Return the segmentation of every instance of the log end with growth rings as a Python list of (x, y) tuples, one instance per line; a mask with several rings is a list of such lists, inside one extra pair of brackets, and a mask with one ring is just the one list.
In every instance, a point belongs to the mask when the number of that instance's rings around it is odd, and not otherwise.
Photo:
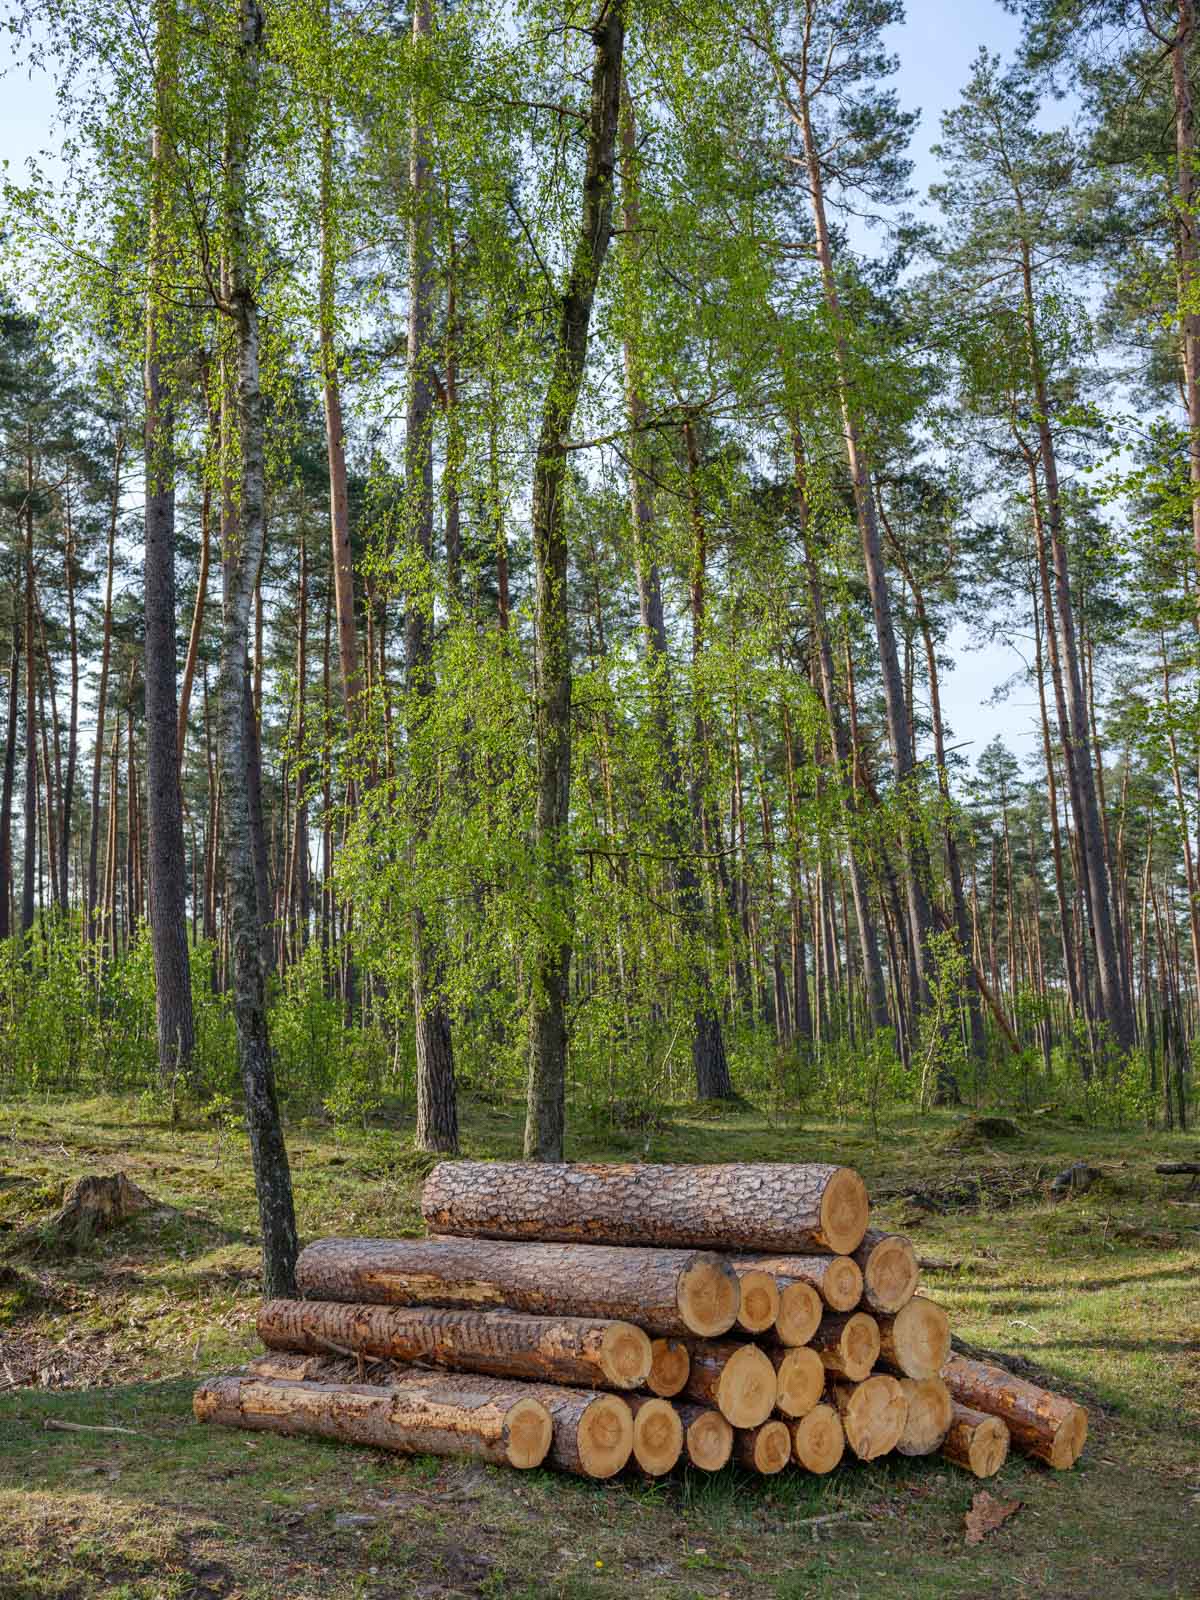
[(775, 1334), (783, 1344), (799, 1346), (808, 1344), (819, 1324), (824, 1308), (821, 1297), (809, 1284), (797, 1280), (785, 1281), (779, 1291), (779, 1311), (775, 1321)]
[(865, 1255), (865, 1263), (862, 1268), (864, 1302), (874, 1311), (893, 1315), (912, 1299), (918, 1284), (919, 1270), (915, 1252), (909, 1240), (903, 1235), (883, 1234), (860, 1251), (860, 1260)]
[(578, 1421), (575, 1444), (580, 1463), (586, 1476), (600, 1480), (610, 1478), (624, 1467), (632, 1454), (634, 1438), (633, 1417), (629, 1405), (615, 1395), (601, 1394), (591, 1401)]
[(705, 1253), (696, 1256), (680, 1274), (677, 1285), (677, 1306), (684, 1325), (700, 1338), (718, 1337), (732, 1328), (737, 1319), (741, 1301), (741, 1289), (737, 1273), (729, 1262), (714, 1254)]
[(755, 1345), (747, 1344), (725, 1362), (716, 1390), (717, 1405), (722, 1415), (736, 1428), (755, 1428), (766, 1420), (774, 1408), (777, 1394), (777, 1381), (774, 1366), (765, 1353)]
[(613, 1321), (606, 1327), (602, 1338), (599, 1356), (601, 1368), (612, 1387), (619, 1389), (638, 1389), (646, 1383), (652, 1369), (652, 1349), (650, 1339), (642, 1330), (627, 1322)]
[(679, 1394), (686, 1386), (690, 1371), (690, 1357), (686, 1346), (679, 1339), (657, 1338), (651, 1341), (651, 1367), (644, 1386), (655, 1395), (668, 1398)]
[(768, 1272), (757, 1269), (738, 1270), (740, 1294), (740, 1305), (737, 1317), (738, 1326), (750, 1334), (764, 1332), (775, 1323), (780, 1310), (780, 1294), (773, 1276)]
[(846, 1441), (856, 1456), (863, 1460), (873, 1460), (892, 1451), (902, 1435), (907, 1417), (907, 1402), (898, 1380), (889, 1376), (876, 1374), (855, 1385), (839, 1383), (834, 1386), (834, 1394), (845, 1432)]
[(689, 1462), (700, 1471), (718, 1472), (730, 1461), (735, 1433), (729, 1423), (718, 1411), (701, 1407), (682, 1407), (679, 1412), (685, 1429), (685, 1447)]
[(553, 1429), (550, 1415), (542, 1404), (532, 1399), (523, 1399), (516, 1402), (507, 1412), (504, 1424), (504, 1441), (508, 1464), (517, 1469), (532, 1469), (543, 1462), (551, 1446)]
[(845, 1434), (841, 1419), (834, 1407), (821, 1402), (791, 1426), (792, 1454), (796, 1465), (814, 1474), (823, 1475), (837, 1467), (843, 1458), (845, 1446)]
[(908, 1406), (905, 1428), (895, 1448), (899, 1453), (910, 1456), (932, 1455), (942, 1444), (952, 1423), (953, 1405), (949, 1389), (941, 1379), (936, 1377), (920, 1380), (905, 1378), (899, 1381)]
[(892, 1317), (883, 1317), (879, 1324), (882, 1352), (887, 1364), (905, 1376), (918, 1380), (938, 1376), (949, 1357), (951, 1336), (948, 1317), (943, 1309), (933, 1301), (920, 1296), (913, 1298)]
[(846, 1311), (854, 1309), (862, 1298), (864, 1282), (862, 1270), (851, 1256), (839, 1255), (831, 1258), (822, 1280), (821, 1293), (825, 1303), (831, 1310)]
[(743, 1467), (764, 1475), (773, 1475), (781, 1471), (788, 1465), (791, 1455), (791, 1434), (786, 1424), (776, 1419), (769, 1419), (757, 1428), (735, 1432), (734, 1456)]
[(1082, 1452), (1086, 1442), (1088, 1427), (1088, 1416), (1085, 1408), (1075, 1405), (1055, 1433), (1047, 1463), (1056, 1469), (1063, 1470), (1073, 1467)]
[(673, 1469), (682, 1454), (684, 1443), (684, 1427), (676, 1409), (665, 1398), (635, 1397), (629, 1401), (634, 1414), (633, 1431), (633, 1458), (644, 1472), (651, 1476), (660, 1476)]
[(771, 1352), (771, 1358), (776, 1370), (777, 1388), (776, 1408), (786, 1418), (800, 1418), (813, 1409), (821, 1399), (826, 1380), (824, 1364), (815, 1350), (804, 1346)]
[(1003, 1465), (1009, 1453), (1010, 1441), (1009, 1429), (1002, 1419), (953, 1402), (951, 1424), (941, 1450), (946, 1458), (979, 1478), (987, 1478), (995, 1475)]
[(848, 1254), (859, 1246), (868, 1226), (869, 1202), (866, 1187), (860, 1175), (853, 1168), (840, 1168), (830, 1178), (824, 1189), (820, 1204), (820, 1233), (823, 1246), (834, 1254)]

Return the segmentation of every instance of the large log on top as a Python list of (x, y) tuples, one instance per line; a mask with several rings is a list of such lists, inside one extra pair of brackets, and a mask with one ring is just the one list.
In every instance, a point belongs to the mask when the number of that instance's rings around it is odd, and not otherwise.
[(528, 1163), (454, 1161), (436, 1165), (425, 1184), (421, 1208), (430, 1232), (502, 1239), (531, 1239), (619, 1245), (690, 1247), (777, 1253), (816, 1250), (847, 1254), (858, 1246), (868, 1223), (868, 1198), (862, 1179), (852, 1169), (822, 1164), (738, 1164), (701, 1165)]
[(296, 1268), (299, 1291), (308, 1299), (473, 1309), (504, 1308), (531, 1314), (613, 1319), (630, 1322), (653, 1335), (713, 1337), (731, 1329), (741, 1303), (738, 1279), (727, 1259), (711, 1254), (679, 1250), (647, 1250), (555, 1243), (539, 1244), (460, 1238), (430, 1239), (331, 1239), (311, 1243), (302, 1251)]
[(1060, 1470), (1073, 1466), (1083, 1448), (1087, 1433), (1087, 1414), (1084, 1408), (1062, 1395), (1055, 1394), (1018, 1377), (1003, 1368), (958, 1356), (951, 1356), (940, 1373), (955, 1400), (966, 1407), (1001, 1418), (1007, 1425), (1015, 1448)]
[(386, 1360), (419, 1361), (447, 1368), (571, 1385), (623, 1390), (643, 1387), (651, 1371), (651, 1346), (648, 1336), (630, 1323), (610, 1320), (538, 1317), (502, 1311), (486, 1312), (278, 1299), (266, 1302), (258, 1312), (258, 1334), (267, 1348), (324, 1354), (348, 1351)]
[(552, 1443), (552, 1418), (547, 1408), (518, 1384), (494, 1383), (451, 1375), (421, 1374), (397, 1386), (310, 1382), (234, 1374), (208, 1379), (196, 1391), (192, 1407), (198, 1421), (283, 1434), (309, 1434), (411, 1454), (466, 1456), (521, 1468), (536, 1467), (545, 1459)]

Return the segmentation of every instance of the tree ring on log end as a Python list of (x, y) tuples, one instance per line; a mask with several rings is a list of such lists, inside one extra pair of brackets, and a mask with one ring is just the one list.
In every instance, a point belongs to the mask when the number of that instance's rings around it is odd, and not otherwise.
[(907, 1402), (897, 1380), (889, 1376), (875, 1375), (852, 1387), (838, 1384), (836, 1390), (847, 1442), (855, 1455), (864, 1460), (872, 1460), (893, 1450), (902, 1434), (907, 1416)]
[(822, 1283), (822, 1292), (825, 1303), (831, 1310), (846, 1311), (854, 1309), (861, 1299), (863, 1290), (863, 1275), (857, 1263), (848, 1255), (839, 1255), (831, 1258)]
[(531, 1399), (520, 1399), (508, 1410), (504, 1421), (507, 1461), (513, 1468), (528, 1469), (541, 1465), (550, 1449), (553, 1437), (553, 1423), (548, 1410), (538, 1401)]
[(765, 1475), (777, 1474), (788, 1465), (791, 1455), (791, 1435), (787, 1425), (780, 1421), (770, 1419), (753, 1432), (752, 1463), (754, 1470)]
[(734, 1435), (730, 1424), (716, 1410), (704, 1410), (687, 1425), (686, 1445), (689, 1461), (700, 1470), (712, 1472), (721, 1470), (728, 1462), (732, 1451)]
[(820, 1227), (825, 1246), (834, 1254), (848, 1254), (860, 1245), (868, 1224), (869, 1202), (865, 1185), (860, 1175), (852, 1168), (842, 1168), (834, 1172), (825, 1186), (820, 1203)]
[(896, 1446), (898, 1453), (910, 1456), (930, 1455), (942, 1445), (953, 1419), (953, 1404), (949, 1389), (940, 1378), (917, 1380), (906, 1378), (900, 1381), (908, 1406), (908, 1411), (904, 1430)]
[(736, 1321), (742, 1329), (750, 1333), (763, 1332), (775, 1323), (780, 1307), (780, 1294), (773, 1276), (768, 1272), (756, 1268), (738, 1272), (740, 1295), (740, 1305)]
[(823, 1403), (814, 1407), (809, 1413), (794, 1424), (791, 1430), (793, 1457), (797, 1465), (814, 1474), (822, 1475), (831, 1471), (840, 1463), (844, 1454), (845, 1436), (841, 1420), (833, 1406)]
[(842, 1330), (838, 1345), (844, 1376), (853, 1381), (861, 1381), (869, 1376), (880, 1353), (880, 1341), (878, 1323), (867, 1313), (855, 1313), (848, 1317)]
[(740, 1305), (740, 1286), (736, 1272), (730, 1264), (715, 1254), (703, 1254), (695, 1257), (680, 1275), (677, 1285), (677, 1307), (686, 1327), (700, 1337), (711, 1338), (728, 1331), (735, 1323)]
[(784, 1285), (780, 1291), (780, 1308), (775, 1324), (777, 1337), (787, 1345), (805, 1346), (812, 1337), (820, 1321), (824, 1308), (820, 1295), (808, 1284), (795, 1279)]
[(889, 1320), (885, 1320), (882, 1329), (884, 1354), (888, 1362), (908, 1377), (919, 1380), (939, 1375), (950, 1354), (950, 1330), (948, 1317), (943, 1309), (935, 1303), (922, 1297), (914, 1297)]
[(601, 1343), (601, 1365), (607, 1380), (617, 1389), (636, 1389), (642, 1387), (650, 1373), (652, 1362), (651, 1342), (642, 1330), (627, 1322), (613, 1321), (605, 1329)]
[(690, 1356), (686, 1346), (678, 1340), (658, 1337), (651, 1342), (651, 1366), (645, 1385), (655, 1395), (669, 1397), (679, 1394), (686, 1386), (690, 1372)]
[(717, 1385), (716, 1398), (720, 1412), (735, 1428), (755, 1428), (768, 1418), (775, 1405), (777, 1393), (777, 1380), (774, 1365), (757, 1345), (747, 1344), (726, 1361)]
[(633, 1447), (633, 1419), (628, 1404), (614, 1395), (599, 1395), (586, 1407), (579, 1420), (577, 1431), (577, 1445), (580, 1461), (587, 1475), (596, 1479), (607, 1479), (622, 1469), (629, 1460)]
[(868, 1301), (875, 1310), (888, 1313), (897, 1312), (910, 1301), (916, 1290), (919, 1274), (915, 1253), (908, 1239), (901, 1235), (885, 1235), (872, 1250), (867, 1259), (864, 1278)]
[(1052, 1444), (1049, 1464), (1056, 1469), (1066, 1469), (1072, 1467), (1082, 1452), (1087, 1437), (1088, 1423), (1087, 1413), (1084, 1408), (1076, 1406), (1058, 1428)]
[(684, 1436), (683, 1424), (675, 1408), (663, 1399), (646, 1399), (639, 1404), (634, 1418), (633, 1455), (641, 1469), (651, 1476), (659, 1476), (669, 1471), (676, 1464), (683, 1450)]
[(777, 1379), (776, 1409), (787, 1418), (801, 1418), (817, 1405), (823, 1392), (826, 1378), (825, 1368), (818, 1353), (809, 1347), (799, 1346), (779, 1353), (774, 1362)]
[(969, 1467), (974, 1475), (981, 1478), (993, 1477), (1003, 1465), (1009, 1452), (1010, 1436), (1007, 1426), (1000, 1418), (988, 1416), (974, 1428), (969, 1449)]

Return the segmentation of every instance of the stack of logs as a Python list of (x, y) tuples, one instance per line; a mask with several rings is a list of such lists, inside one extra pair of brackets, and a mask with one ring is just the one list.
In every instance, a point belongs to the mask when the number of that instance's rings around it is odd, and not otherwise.
[(439, 1164), (425, 1184), (422, 1209), (431, 1237), (417, 1240), (326, 1239), (307, 1246), (297, 1264), (301, 1299), (264, 1303), (257, 1326), (267, 1352), (241, 1371), (204, 1382), (193, 1403), (199, 1420), (288, 1434), (309, 1433), (407, 1453), (469, 1456), (526, 1469), (543, 1463), (598, 1480), (630, 1467), (658, 1477), (682, 1461), (711, 1472), (733, 1461), (765, 1475), (791, 1466), (827, 1474), (849, 1453), (865, 1461), (888, 1454), (941, 1455), (982, 1478), (996, 1473), (1012, 1447), (1055, 1468), (1071, 1467), (1083, 1447), (1088, 1422), (1083, 1408), (994, 1366), (952, 1355), (948, 1316), (934, 1301), (917, 1294), (917, 1260), (907, 1238), (869, 1229), (866, 1187), (854, 1170), (825, 1165), (541, 1165), (465, 1161)]

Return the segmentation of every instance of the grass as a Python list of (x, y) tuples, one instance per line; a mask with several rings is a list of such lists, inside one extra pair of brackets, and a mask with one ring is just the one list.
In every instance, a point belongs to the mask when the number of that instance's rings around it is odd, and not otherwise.
[[(873, 1139), (863, 1125), (780, 1122), (753, 1109), (675, 1108), (648, 1138), (580, 1128), (572, 1154), (665, 1159), (839, 1159), (858, 1166), (877, 1196), (876, 1217), (910, 1232), (928, 1262), (925, 1278), (967, 1340), (1020, 1357), (1091, 1407), (1092, 1437), (1078, 1469), (1057, 1475), (1016, 1457), (988, 1489), (1023, 1504), (1011, 1521), (975, 1548), (964, 1545), (963, 1516), (978, 1485), (937, 1459), (849, 1466), (826, 1479), (691, 1475), (653, 1486), (630, 1480), (599, 1488), (540, 1471), (528, 1474), (196, 1427), (189, 1402), (197, 1376), (242, 1361), (253, 1351), (258, 1272), (254, 1198), (244, 1138), (199, 1124), (174, 1129), (135, 1100), (6, 1101), (0, 1115), (0, 1600), (352, 1600), (447, 1600), (459, 1596), (549, 1600), (862, 1597), (1088, 1596), (1200, 1596), (1200, 1209), (1152, 1171), (1156, 1160), (1193, 1158), (1195, 1140), (1159, 1134), (1094, 1132), (1033, 1117), (1015, 1139), (978, 1140), (947, 1115), (897, 1121)], [(319, 1121), (289, 1127), (301, 1232), (419, 1233), (417, 1198), (425, 1163), (408, 1152), (405, 1126), (341, 1135)], [(51, 1216), (67, 1179), (121, 1168), (169, 1209), (148, 1214), (68, 1257), (45, 1252), (36, 1229)], [(469, 1154), (516, 1155), (520, 1129), (516, 1108), (468, 1105), (464, 1146)], [(1102, 1173), (1088, 1193), (1050, 1201), (1046, 1180), (1079, 1157)], [(47, 1421), (131, 1429), (117, 1433), (47, 1429)]]

